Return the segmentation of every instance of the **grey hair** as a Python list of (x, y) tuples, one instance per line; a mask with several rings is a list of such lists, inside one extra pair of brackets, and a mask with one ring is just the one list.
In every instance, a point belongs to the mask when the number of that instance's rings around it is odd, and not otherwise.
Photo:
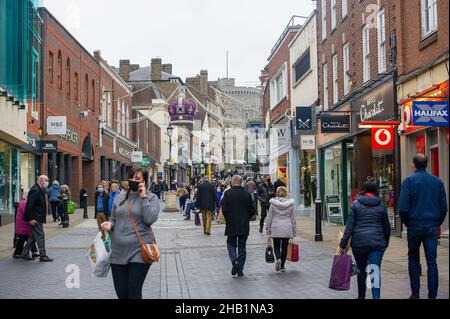
[(45, 175), (41, 175), (40, 177), (39, 175), (38, 182), (40, 182), (45, 179), (49, 180), (47, 179), (49, 178)]
[(243, 179), (242, 178), (240, 175), (235, 175), (232, 177), (231, 184), (232, 188), (234, 186), (241, 186), (242, 184)]

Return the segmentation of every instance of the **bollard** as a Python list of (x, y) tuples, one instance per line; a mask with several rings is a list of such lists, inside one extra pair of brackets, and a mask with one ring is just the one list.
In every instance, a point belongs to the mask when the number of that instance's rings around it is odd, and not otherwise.
[(87, 192), (85, 189), (81, 189), (80, 192), (80, 208), (83, 208), (84, 210), (83, 215), (83, 219), (88, 219), (88, 210), (87, 212), (88, 204), (87, 198), (88, 196)]
[(315, 220), (316, 232), (315, 236), (315, 240), (316, 242), (320, 242), (323, 241), (322, 228), (322, 203), (321, 199), (317, 198), (315, 201), (316, 209), (315, 214), (316, 212)]
[(62, 216), (63, 220), (63, 228), (68, 228), (69, 226), (69, 216), (67, 211), (68, 207), (68, 198), (64, 198), (63, 201), (63, 212), (64, 216)]

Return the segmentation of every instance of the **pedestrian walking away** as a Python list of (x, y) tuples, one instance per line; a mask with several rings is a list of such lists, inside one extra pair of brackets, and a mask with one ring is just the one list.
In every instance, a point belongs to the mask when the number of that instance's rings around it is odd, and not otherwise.
[(60, 200), (58, 208), (59, 220), (60, 218), (61, 222), (59, 225), (63, 225), (65, 221), (66, 222), (68, 223), (68, 218), (69, 220), (68, 213), (68, 209), (67, 205), (68, 203), (71, 199), (71, 195), (69, 187), (66, 185), (62, 185), (61, 187), (61, 191)]
[(261, 184), (258, 189), (258, 200), (260, 201), (261, 209), (260, 229), (259, 230), (260, 233), (263, 233), (264, 222), (267, 215), (267, 211), (269, 210), (270, 204), (270, 199), (276, 196), (275, 195), (274, 187), (271, 183), (271, 179), (269, 175), (267, 175), (264, 180)]
[(339, 246), (339, 254), (344, 254), (349, 241), (351, 238), (351, 247), (357, 266), (360, 271), (357, 278), (358, 284), (358, 299), (366, 299), (366, 288), (367, 277), (369, 274), (372, 288), (372, 299), (381, 299), (381, 267), (383, 255), (389, 244), (391, 228), (387, 210), (379, 196), (379, 188), (376, 181), (372, 180), (366, 182), (363, 186), (363, 190), (360, 196), (353, 202), (343, 236)]
[(217, 193), (216, 189), (213, 184), (209, 181), (209, 177), (205, 176), (202, 183), (198, 185), (197, 191), (197, 195), (195, 207), (199, 209), (202, 213), (204, 234), (207, 235), (211, 235), (211, 225), (214, 209), (220, 205), (217, 198)]
[(221, 201), (222, 211), (226, 221), (225, 236), (228, 236), (227, 241), (227, 247), (232, 266), (231, 276), (239, 275), (237, 277), (244, 277), (244, 267), (246, 259), (246, 243), (249, 235), (250, 227), (250, 220), (255, 213), (255, 209), (251, 195), (241, 186), (242, 182), (242, 178), (238, 175), (235, 175), (232, 179), (232, 188), (225, 192)]
[[(103, 223), (107, 221), (109, 210), (109, 196), (104, 188), (103, 183), (99, 182), (97, 188), (95, 195), (95, 215), (94, 217), (97, 221), (99, 231), (102, 231), (101, 226)], [(106, 233), (102, 232), (102, 239), (105, 240), (105, 234)]]
[(57, 180), (53, 181), (52, 185), (48, 190), (49, 200), (51, 208), (51, 213), (53, 217), (53, 222), (60, 221), (60, 218), (58, 213), (58, 209), (60, 202), (61, 188), (59, 183)]
[(252, 177), (245, 182), (245, 186), (244, 187), (246, 191), (250, 193), (253, 199), (255, 208), (255, 214), (252, 218), (252, 221), (256, 221), (258, 213), (258, 198), (257, 194), (258, 192), (258, 187), (256, 182), (254, 178)]
[(423, 243), (427, 263), (428, 299), (436, 299), (438, 291), (438, 269), (436, 260), (437, 258), (438, 234), (439, 228), (443, 223), (446, 217), (448, 209), (446, 193), (443, 182), (438, 178), (426, 172), (428, 164), (428, 157), (423, 154), (417, 154), (413, 159), (412, 167), (414, 174), (406, 178), (403, 183), (401, 188), (399, 208), (401, 219), (407, 228), (408, 252), (408, 263), (411, 291), (411, 299), (420, 299), (420, 259), (419, 255), (420, 247)]
[(280, 186), (277, 191), (276, 196), (270, 200), (270, 207), (266, 223), (266, 230), (269, 240), (273, 239), (273, 246), (276, 259), (275, 268), (276, 272), (285, 272), (285, 264), (287, 257), (289, 240), (295, 237), (297, 228), (296, 223), (296, 219), (294, 207), (295, 202), (293, 199), (287, 198), (288, 193), (286, 187)]
[(155, 237), (151, 226), (157, 221), (160, 208), (160, 203), (156, 195), (150, 192), (147, 185), (148, 173), (145, 169), (139, 168), (135, 168), (128, 173), (129, 189), (125, 194), (122, 192), (114, 202), (110, 221), (102, 224), (102, 230), (111, 234), (111, 267), (113, 280), (116, 293), (119, 299), (142, 299), (142, 290), (144, 282), (150, 268), (150, 264), (145, 263), (141, 253), (140, 243), (138, 239), (136, 231), (131, 221), (133, 219), (140, 234), (143, 243), (147, 244), (151, 244), (155, 243)]
[(46, 222), (46, 218), (49, 207), (49, 203), (47, 190), (48, 186), (48, 176), (43, 175), (38, 178), (37, 183), (31, 188), (28, 195), (23, 219), (32, 226), (32, 231), (28, 241), (22, 252), (22, 258), (29, 260), (34, 260), (30, 256), (30, 252), (37, 242), (40, 256), (40, 262), (51, 262), (54, 260), (47, 256), (45, 245), (45, 235), (43, 226)]

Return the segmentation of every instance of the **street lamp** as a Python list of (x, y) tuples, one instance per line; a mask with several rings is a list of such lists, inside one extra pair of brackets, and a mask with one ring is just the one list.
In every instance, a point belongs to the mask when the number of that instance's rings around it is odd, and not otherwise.
[(172, 156), (171, 158), (172, 152), (172, 139), (174, 128), (169, 122), (169, 126), (167, 128), (167, 133), (169, 137), (169, 160), (170, 178), (170, 183), (171, 183), (173, 179), (172, 176)]
[[(204, 151), (206, 146), (204, 142), (202, 142), (201, 145), (202, 161), (203, 168), (204, 166), (205, 168), (204, 157)], [(206, 168), (205, 171), (206, 173)]]

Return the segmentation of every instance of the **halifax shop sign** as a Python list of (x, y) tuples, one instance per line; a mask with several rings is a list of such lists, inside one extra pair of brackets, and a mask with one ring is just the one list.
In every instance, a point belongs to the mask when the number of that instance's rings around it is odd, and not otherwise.
[(448, 101), (413, 101), (412, 117), (413, 125), (418, 126), (449, 126), (449, 106)]

